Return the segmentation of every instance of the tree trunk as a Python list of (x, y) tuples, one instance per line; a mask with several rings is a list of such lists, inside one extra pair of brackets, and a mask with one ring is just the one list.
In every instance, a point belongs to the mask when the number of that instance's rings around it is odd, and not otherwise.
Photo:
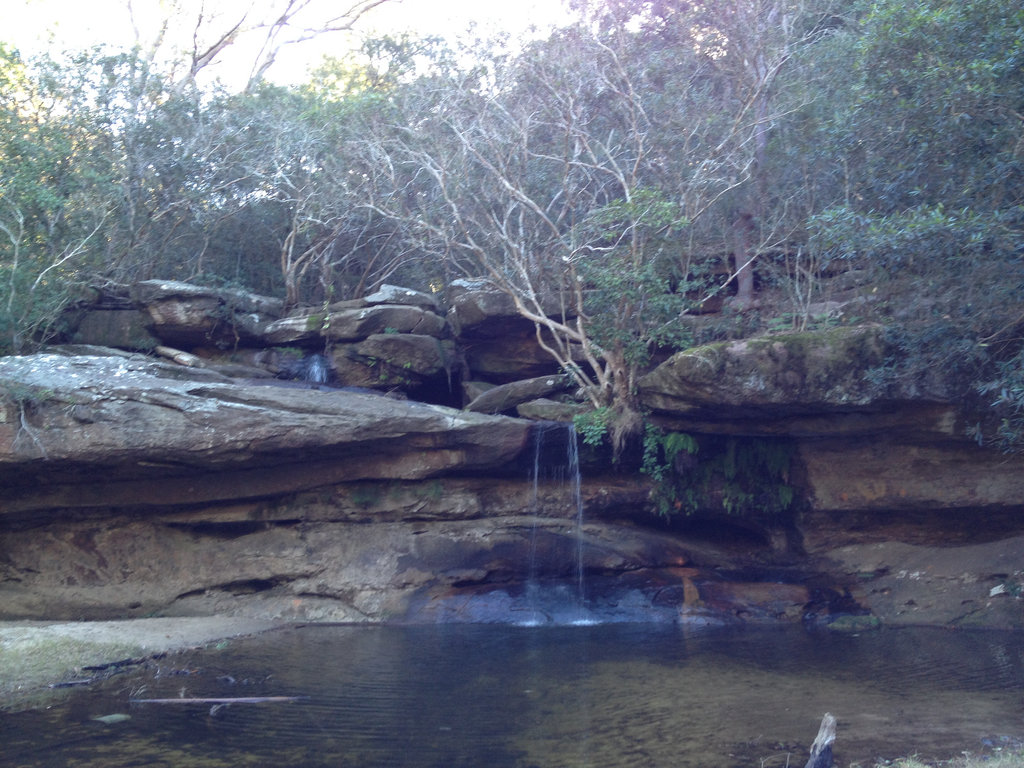
[(832, 753), (832, 748), (836, 735), (836, 718), (827, 712), (821, 722), (817, 736), (811, 748), (810, 757), (804, 768), (830, 768), (834, 765)]
[(736, 272), (737, 292), (736, 300), (740, 309), (746, 309), (752, 305), (754, 298), (754, 269), (753, 262), (755, 257), (751, 245), (754, 226), (752, 213), (742, 212), (737, 218), (733, 225), (734, 247), (734, 255)]

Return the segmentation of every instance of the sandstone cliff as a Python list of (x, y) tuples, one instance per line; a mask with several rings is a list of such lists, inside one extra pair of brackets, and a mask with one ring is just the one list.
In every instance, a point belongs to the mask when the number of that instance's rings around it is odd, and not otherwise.
[[(704, 453), (678, 460), (673, 472), (681, 482), (701, 477), (707, 502), (665, 520), (652, 512), (650, 478), (629, 461), (613, 466), (602, 452), (586, 454), (579, 489), (568, 481), (568, 431), (508, 413), (569, 420), (582, 407), (501, 302), (476, 289), (454, 296), (446, 317), (432, 297), (391, 287), (363, 300), (284, 317), (273, 301), (171, 283), (135, 286), (130, 298), (87, 312), (76, 341), (150, 349), (149, 355), (79, 345), (44, 354), (0, 360), (0, 610), (5, 618), (110, 618), (145, 615), (232, 615), (342, 621), (555, 620), (586, 576), (586, 607), (614, 620), (815, 621), (870, 615), (886, 622), (1021, 627), (1024, 462), (975, 445), (968, 437), (969, 412), (935, 377), (928, 387), (880, 388), (868, 374), (893, 354), (878, 326), (857, 326), (712, 344), (678, 353), (650, 372), (640, 385), (641, 398), (662, 430), (706, 440)], [(722, 476), (704, 472), (714, 450), (730, 451), (736, 441), (782, 447), (787, 503), (769, 512), (724, 515)]]

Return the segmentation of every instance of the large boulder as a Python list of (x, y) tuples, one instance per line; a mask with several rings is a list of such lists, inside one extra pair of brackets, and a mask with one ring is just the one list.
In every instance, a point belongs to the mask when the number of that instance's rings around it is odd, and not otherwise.
[(518, 381), (490, 388), (472, 400), (465, 408), (469, 411), (493, 414), (514, 411), (518, 405), (569, 389), (572, 383), (572, 378), (564, 374), (557, 374)]
[(887, 363), (894, 352), (886, 342), (884, 329), (877, 326), (836, 327), (826, 331), (780, 334), (745, 340), (709, 344), (679, 352), (640, 379), (638, 390), (642, 404), (676, 427), (700, 431), (800, 437), (861, 436), (898, 432), (901, 438), (947, 439), (960, 428), (952, 388), (938, 376), (926, 393), (911, 385), (880, 386), (869, 372)]
[[(535, 324), (518, 313), (512, 298), (507, 294), (497, 290), (485, 281), (458, 280), (453, 283), (448, 292), (449, 311), (447, 316), (449, 323), (460, 342), (468, 368), (475, 377), (498, 383), (507, 383), (527, 378), (558, 374), (559, 364), (538, 342)], [(544, 302), (544, 310), (552, 317), (560, 316), (561, 306), (555, 296)]]
[(361, 308), (353, 308), (300, 314), (269, 323), (262, 330), (261, 339), (266, 345), (309, 344), (322, 345), (325, 339), (336, 342), (358, 341), (375, 334), (394, 333), (407, 333), (441, 338), (449, 334), (444, 318), (432, 311), (415, 306), (401, 305), (375, 305)]
[(431, 399), (423, 393), (424, 387), (447, 391), (444, 401), (452, 401), (456, 397), (452, 383), (458, 359), (454, 343), (431, 336), (415, 334), (388, 333), (372, 335), (357, 343), (336, 345), (330, 350), (331, 367), (340, 385), (388, 391), (396, 390), (419, 399)]
[(169, 345), (189, 348), (204, 345), (230, 347), (257, 341), (265, 324), (282, 316), (283, 304), (277, 300), (238, 290), (209, 288), (175, 281), (150, 280), (137, 283), (131, 287), (131, 298), (148, 315), (152, 332), (158, 338)]
[(795, 333), (711, 344), (679, 352), (640, 380), (639, 390), (644, 403), (657, 410), (678, 413), (701, 411), (762, 413), (827, 412), (873, 405), (879, 394), (864, 374), (867, 370), (884, 364), (887, 352), (881, 327), (839, 327), (825, 332)]
[(511, 296), (492, 287), (485, 281), (455, 280), (449, 288), (448, 297), (449, 308), (448, 313), (449, 322), (458, 336), (469, 338), (490, 338), (501, 337), (516, 328), (520, 330), (530, 330), (534, 325), (518, 313)]
[(0, 513), (48, 508), (132, 505), (148, 506), (248, 498), (349, 480), (372, 478), (422, 478), (445, 472), (501, 467), (516, 458), (527, 440), (529, 423), (353, 392), (270, 386), (240, 386), (209, 370), (185, 368), (140, 358), (40, 356), (0, 358), (0, 478), (5, 488)]
[(523, 379), (558, 374), (559, 365), (553, 356), (539, 345), (534, 327), (524, 328), (517, 323), (509, 323), (506, 335), (487, 339), (460, 337), (466, 364), (473, 376), (497, 383), (508, 383)]
[(798, 482), (805, 506), (814, 511), (885, 510), (1020, 509), (1024, 491), (1024, 459), (979, 446), (968, 437), (968, 417), (953, 395), (956, 387), (934, 374), (924, 392), (918, 382), (880, 387), (869, 371), (885, 364), (895, 352), (887, 347), (882, 327), (865, 326), (832, 329), (821, 332), (782, 334), (762, 338), (713, 344), (679, 352), (639, 381), (641, 400), (667, 428), (685, 431), (790, 439), (794, 442)]

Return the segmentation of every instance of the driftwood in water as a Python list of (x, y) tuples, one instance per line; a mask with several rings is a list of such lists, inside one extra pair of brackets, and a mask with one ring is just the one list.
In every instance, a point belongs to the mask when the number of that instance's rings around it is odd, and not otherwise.
[(810, 751), (810, 757), (804, 768), (832, 768), (833, 764), (832, 748), (836, 735), (836, 718), (827, 712), (821, 722), (818, 733)]
[(203, 698), (177, 698), (155, 699), (129, 699), (129, 703), (138, 704), (146, 703), (153, 704), (211, 704), (220, 705), (242, 703), (249, 704), (279, 702), (290, 702), (302, 700), (307, 697), (295, 696), (269, 696), (263, 697)]

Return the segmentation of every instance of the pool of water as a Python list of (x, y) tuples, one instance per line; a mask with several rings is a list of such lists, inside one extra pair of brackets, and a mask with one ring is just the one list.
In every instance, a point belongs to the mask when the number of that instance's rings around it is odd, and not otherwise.
[[(566, 627), (475, 626), (363, 627), (313, 626), (276, 632), (210, 649), (170, 656), (67, 694), (47, 710), (0, 714), (0, 766), (394, 766), (452, 768), (672, 767), (803, 766), (823, 713), (831, 712), (838, 718), (837, 765), (872, 765), (875, 758), (911, 754), (947, 758), (966, 750), (978, 753), (1017, 743), (1024, 733), (1024, 637), (1010, 633), (904, 629), (849, 636), (795, 629), (682, 628), (678, 626), (616, 624)], [(216, 698), (296, 695), (296, 701), (229, 705), (131, 703), (137, 698)]]

